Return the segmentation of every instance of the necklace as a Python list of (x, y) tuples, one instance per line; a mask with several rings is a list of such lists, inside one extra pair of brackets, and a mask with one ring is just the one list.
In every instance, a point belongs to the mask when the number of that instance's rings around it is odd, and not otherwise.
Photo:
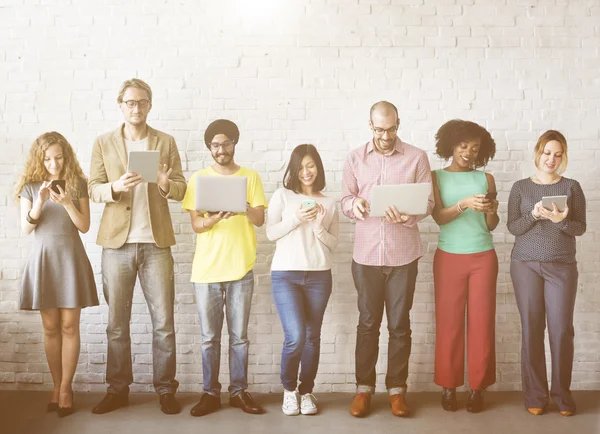
[(550, 185), (559, 182), (562, 177), (560, 176), (557, 177), (553, 179), (549, 182), (544, 182), (536, 175), (538, 174), (534, 174), (532, 178), (533, 179), (538, 182), (535, 182), (542, 185)]

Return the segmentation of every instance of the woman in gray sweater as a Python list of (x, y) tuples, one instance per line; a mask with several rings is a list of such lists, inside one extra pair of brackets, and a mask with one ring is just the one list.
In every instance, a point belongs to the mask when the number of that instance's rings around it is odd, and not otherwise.
[[(534, 175), (516, 182), (511, 189), (508, 205), (508, 229), (515, 237), (515, 243), (512, 251), (510, 271), (522, 324), (522, 346), (521, 359), (522, 383), (526, 409), (533, 415), (544, 414), (549, 401), (544, 342), (545, 323), (547, 318), (552, 365), (551, 389), (550, 394), (563, 416), (575, 415), (576, 408), (570, 389), (574, 351), (574, 337), (573, 316), (578, 278), (575, 237), (586, 232), (586, 202), (581, 186), (577, 181), (561, 176), (567, 166), (567, 141), (559, 131), (549, 130), (540, 136), (535, 147), (535, 163), (537, 170)], [(542, 197), (566, 196), (566, 207), (561, 208), (558, 197), (552, 204), (552, 210), (542, 206)]]

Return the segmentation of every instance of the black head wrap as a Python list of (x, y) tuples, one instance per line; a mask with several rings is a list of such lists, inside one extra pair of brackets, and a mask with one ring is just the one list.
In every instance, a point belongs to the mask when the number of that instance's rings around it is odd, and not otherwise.
[(223, 134), (233, 141), (234, 144), (237, 144), (239, 139), (240, 133), (238, 128), (236, 124), (229, 120), (222, 119), (218, 119), (209, 124), (205, 131), (204, 138), (207, 148), (217, 134)]

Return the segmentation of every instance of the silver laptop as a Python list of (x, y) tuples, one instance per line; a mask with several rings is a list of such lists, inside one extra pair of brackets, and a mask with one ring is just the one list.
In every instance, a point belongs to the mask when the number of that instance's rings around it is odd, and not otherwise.
[(196, 210), (211, 212), (234, 212), (239, 213), (246, 212), (247, 192), (247, 178), (238, 176), (196, 176)]
[(383, 185), (377, 185), (373, 187), (371, 194), (370, 212), (369, 216), (374, 217), (383, 217), (388, 206), (394, 205), (402, 215), (421, 215), (427, 212), (428, 199), (431, 189), (431, 183), (409, 183), (407, 184)]

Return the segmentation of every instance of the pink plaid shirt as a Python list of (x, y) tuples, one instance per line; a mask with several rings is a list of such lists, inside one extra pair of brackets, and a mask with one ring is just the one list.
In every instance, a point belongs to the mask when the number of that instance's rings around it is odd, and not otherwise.
[[(423, 150), (403, 142), (397, 137), (394, 150), (390, 154), (384, 155), (375, 150), (373, 140), (351, 152), (344, 164), (341, 206), (342, 211), (348, 218), (356, 219), (352, 207), (355, 198), (360, 197), (370, 202), (372, 188), (376, 185), (411, 183), (423, 183), (432, 181), (429, 162), (426, 154)], [(429, 197), (426, 215), (410, 216), (407, 222), (395, 224), (386, 222), (384, 218), (376, 217), (368, 217), (364, 221), (356, 220), (353, 258), (359, 264), (375, 266), (399, 266), (408, 264), (422, 256), (422, 247), (417, 222), (431, 213), (434, 205), (433, 190)]]

